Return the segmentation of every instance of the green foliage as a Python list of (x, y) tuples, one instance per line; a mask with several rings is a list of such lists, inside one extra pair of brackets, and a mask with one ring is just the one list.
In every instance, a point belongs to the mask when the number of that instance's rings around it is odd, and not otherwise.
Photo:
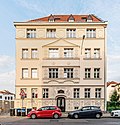
[(112, 95), (110, 99), (111, 102), (118, 102), (119, 100), (119, 96), (116, 90), (115, 90)]

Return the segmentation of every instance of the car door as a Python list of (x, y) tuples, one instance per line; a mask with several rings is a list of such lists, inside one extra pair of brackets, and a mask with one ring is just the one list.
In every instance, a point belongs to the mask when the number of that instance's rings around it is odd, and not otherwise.
[(47, 112), (48, 108), (47, 107), (44, 107), (40, 108), (38, 113), (38, 117), (44, 118), (48, 116), (48, 110)]

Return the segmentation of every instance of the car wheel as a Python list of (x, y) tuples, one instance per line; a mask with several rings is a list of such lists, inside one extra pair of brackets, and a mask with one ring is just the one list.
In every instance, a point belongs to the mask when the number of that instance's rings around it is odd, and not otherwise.
[(78, 114), (74, 114), (74, 118), (77, 119), (79, 118), (79, 115)]
[(54, 119), (58, 119), (59, 117), (59, 115), (58, 114), (54, 114), (53, 117)]
[(37, 116), (34, 114), (32, 114), (31, 117), (31, 119), (35, 119)]
[(98, 119), (100, 119), (101, 115), (100, 114), (96, 114), (95, 118), (96, 117)]

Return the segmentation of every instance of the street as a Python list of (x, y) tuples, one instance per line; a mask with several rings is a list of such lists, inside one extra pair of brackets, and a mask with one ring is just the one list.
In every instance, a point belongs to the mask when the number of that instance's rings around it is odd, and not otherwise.
[(56, 119), (58, 120), (54, 119), (30, 119), (26, 117), (9, 117), (7, 118), (0, 118), (0, 124), (3, 125), (120, 125), (120, 118), (109, 118), (93, 119), (70, 119), (66, 118)]

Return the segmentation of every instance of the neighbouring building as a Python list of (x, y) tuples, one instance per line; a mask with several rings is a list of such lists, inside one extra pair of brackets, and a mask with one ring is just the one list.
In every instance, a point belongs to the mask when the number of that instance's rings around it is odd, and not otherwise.
[(107, 82), (107, 101), (110, 101), (110, 99), (114, 91), (115, 91), (115, 89), (120, 96), (120, 83), (113, 81), (109, 82)]
[[(42, 106), (51, 105), (56, 105), (62, 109), (62, 111), (70, 111), (88, 105), (95, 105), (100, 106), (102, 110), (106, 110), (106, 86), (107, 88), (106, 79), (106, 34), (107, 21), (104, 21), (94, 15), (52, 15), (24, 22), (13, 22), (16, 29), (16, 91), (15, 108), (19, 108), (22, 107), (27, 108), (31, 108), (35, 107), (38, 108)], [(21, 89), (26, 93), (25, 98), (23, 101), (23, 107), (22, 102), (20, 95)]]
[(1, 112), (5, 113), (9, 112), (11, 108), (14, 108), (14, 96), (16, 95), (6, 90), (2, 90), (4, 91), (0, 91), (0, 113), (3, 113)]

